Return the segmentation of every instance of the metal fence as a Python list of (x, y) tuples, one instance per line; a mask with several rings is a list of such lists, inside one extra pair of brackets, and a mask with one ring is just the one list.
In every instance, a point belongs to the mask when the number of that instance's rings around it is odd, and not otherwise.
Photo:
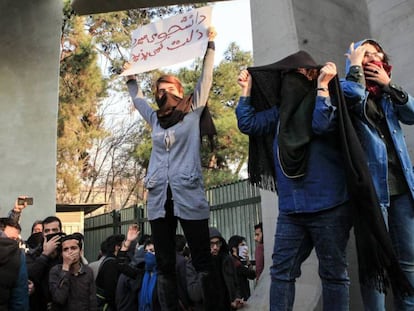
[[(219, 186), (206, 190), (206, 196), (211, 208), (209, 224), (212, 226), (217, 227), (227, 241), (233, 235), (237, 234), (245, 237), (250, 251), (250, 258), (254, 259), (254, 225), (258, 223), (262, 220), (261, 209), (261, 201), (259, 188), (249, 183), (247, 179), (233, 183)], [(85, 218), (84, 228), (85, 242), (84, 255), (90, 261), (94, 261), (98, 254), (101, 242), (107, 237), (113, 234), (118, 233), (126, 234), (130, 224), (135, 223), (139, 223), (141, 230), (141, 234), (151, 234), (145, 206), (134, 206), (132, 207), (88, 218)], [(181, 234), (182, 230), (179, 225), (176, 231)]]

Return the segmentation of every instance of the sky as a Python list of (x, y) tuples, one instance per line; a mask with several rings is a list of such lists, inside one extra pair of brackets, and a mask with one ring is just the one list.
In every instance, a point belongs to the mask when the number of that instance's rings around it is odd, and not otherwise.
[(212, 26), (215, 26), (218, 34), (215, 40), (216, 44), (216, 54), (219, 59), (232, 41), (236, 42), (243, 51), (252, 51), (252, 35), (251, 30), (250, 7), (250, 0), (233, 0), (231, 1), (227, 1), (215, 2), (213, 6), (212, 19)]

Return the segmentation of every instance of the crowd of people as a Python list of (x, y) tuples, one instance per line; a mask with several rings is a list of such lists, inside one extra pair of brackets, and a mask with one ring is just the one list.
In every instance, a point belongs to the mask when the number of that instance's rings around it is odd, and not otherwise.
[[(81, 233), (66, 234), (62, 232), (62, 223), (58, 217), (50, 216), (33, 224), (32, 233), (26, 241), (21, 239), (21, 228), (18, 221), (24, 206), (18, 206), (9, 216), (0, 220), (0, 246), (2, 250), (0, 257), (0, 310), (78, 310), (135, 311), (166, 310), (160, 305), (159, 272), (156, 250), (152, 235), (141, 234), (137, 224), (130, 225), (127, 234), (114, 234), (107, 237), (101, 244), (98, 256), (95, 261), (89, 262), (83, 255), (84, 238)], [(254, 284), (248, 282), (259, 277), (250, 261), (245, 237), (233, 235), (227, 242), (216, 228), (209, 227), (209, 257), (213, 263), (209, 271), (211, 275), (208, 286), (203, 281), (203, 275), (195, 269), (187, 240), (183, 234), (174, 234), (175, 264), (174, 269), (177, 305), (176, 311), (205, 310), (228, 310), (242, 308), (250, 295), (250, 289)], [(206, 289), (217, 298), (212, 301), (206, 301)], [(35, 229), (40, 222), (41, 232)]]
[[(414, 175), (401, 124), (414, 124), (414, 99), (391, 79), (392, 66), (388, 55), (378, 41), (367, 39), (350, 45), (346, 54), (346, 77), (339, 80), (335, 63), (329, 61), (320, 66), (305, 50), (294, 53), (274, 63), (242, 70), (237, 78), (242, 93), (236, 109), (239, 130), (249, 136), (249, 178), (253, 183), (277, 192), (279, 209), (270, 272), (271, 277), (269, 306), (272, 311), (292, 311), (295, 297), (295, 283), (301, 272), (301, 266), (314, 248), (318, 259), (324, 310), (349, 310), (349, 282), (346, 252), (350, 229), (354, 227), (358, 256), (360, 286), (365, 310), (385, 310), (384, 294), (391, 286), (396, 310), (414, 310)], [(213, 78), (215, 29), (209, 27), (207, 47), (199, 80), (191, 94), (185, 94), (181, 81), (173, 75), (163, 75), (155, 83), (154, 99), (159, 108), (154, 108), (143, 95), (135, 75), (127, 76), (126, 83), (134, 105), (152, 130), (152, 149), (145, 182), (151, 236), (141, 236), (138, 225), (131, 225), (126, 234), (111, 235), (102, 242), (99, 259), (88, 264), (82, 253), (84, 240), (81, 233), (64, 235), (60, 219), (53, 215), (33, 224), (32, 235), (25, 243), (26, 251), (21, 252), (17, 243), (21, 229), (18, 223), (20, 212), (26, 206), (18, 203), (2, 224), (0, 235), (0, 310), (212, 310), (217, 311), (243, 308), (251, 293), (250, 280), (257, 280), (263, 272), (263, 229), (261, 223), (254, 226), (256, 245), (255, 254), (256, 268), (251, 264), (245, 236), (235, 235), (226, 240), (217, 228), (209, 227), (209, 205), (205, 196), (200, 157), (201, 136), (207, 135), (213, 144), (216, 132), (207, 104)], [(185, 235), (176, 235), (178, 221)]]

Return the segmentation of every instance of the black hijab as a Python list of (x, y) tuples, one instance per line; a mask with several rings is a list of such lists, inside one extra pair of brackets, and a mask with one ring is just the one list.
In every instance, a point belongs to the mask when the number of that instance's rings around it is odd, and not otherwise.
[[(162, 128), (166, 129), (173, 126), (184, 119), (185, 115), (190, 111), (193, 101), (193, 94), (188, 95), (183, 98), (174, 95), (167, 92), (160, 98), (156, 98), (156, 101), (159, 108), (157, 111), (157, 116), (159, 121)], [(206, 103), (200, 118), (200, 137), (207, 136), (210, 146), (211, 151), (213, 151), (215, 146), (215, 139), (217, 132), (209, 109)]]
[[(279, 155), (283, 170), (287, 176), (293, 178), (305, 174), (308, 150), (307, 145), (311, 138), (310, 118), (309, 109), (313, 110), (314, 100), (316, 94), (312, 83), (303, 75), (294, 71), (299, 68), (321, 68), (306, 51), (300, 51), (286, 57), (279, 61), (268, 65), (247, 68), (252, 77), (251, 103), (257, 112), (276, 106), (280, 107), (280, 120), (281, 126), (279, 130)], [(274, 133), (264, 136), (249, 136), (249, 150), (248, 171), (250, 181), (265, 189), (275, 190), (275, 175), (273, 145)], [(294, 129), (297, 123), (306, 125)]]

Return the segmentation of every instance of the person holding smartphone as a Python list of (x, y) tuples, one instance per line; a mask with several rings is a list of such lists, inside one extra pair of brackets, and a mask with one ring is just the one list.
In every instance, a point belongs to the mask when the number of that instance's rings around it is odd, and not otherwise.
[(33, 197), (29, 197), (25, 195), (21, 195), (16, 199), (12, 210), (9, 211), (8, 218), (9, 218), (16, 222), (20, 221), (21, 214), (24, 209), (28, 206), (33, 204)]
[(250, 261), (249, 256), (249, 252), (245, 237), (234, 235), (229, 239), (228, 244), (233, 261), (235, 267), (237, 272), (237, 277), (240, 289), (240, 294), (243, 299), (247, 300), (251, 295), (250, 291), (250, 287), (249, 280), (254, 280), (256, 277), (256, 273), (254, 268)]
[(62, 224), (60, 219), (55, 216), (48, 216), (42, 221), (43, 229), (43, 241), (41, 250), (38, 252), (26, 252), (26, 259), (29, 278), (33, 283), (34, 287), (33, 293), (30, 297), (30, 310), (34, 311), (39, 310), (47, 310), (47, 306), (51, 302), (51, 298), (49, 290), (49, 284), (48, 275), (51, 268), (62, 262), (61, 251), (61, 242), (60, 244), (61, 237), (65, 235), (62, 231)]

